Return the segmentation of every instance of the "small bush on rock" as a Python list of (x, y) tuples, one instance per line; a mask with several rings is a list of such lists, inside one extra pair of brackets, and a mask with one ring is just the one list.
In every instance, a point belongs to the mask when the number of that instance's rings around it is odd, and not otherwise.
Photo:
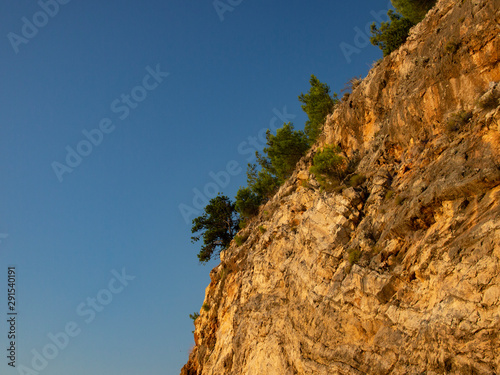
[(321, 151), (317, 152), (313, 159), (313, 165), (310, 169), (310, 172), (314, 174), (321, 187), (325, 190), (330, 191), (339, 185), (344, 176), (346, 165), (345, 158), (339, 155), (340, 149), (341, 148), (328, 145)]
[(361, 185), (366, 181), (366, 177), (364, 175), (358, 174), (354, 174), (350, 179), (349, 183), (351, 187), (357, 187)]
[(348, 259), (351, 265), (354, 264), (355, 264), (359, 261), (361, 254), (361, 253), (359, 249), (350, 249)]
[(451, 115), (447, 123), (446, 129), (449, 133), (454, 132), (459, 130), (472, 119), (472, 112), (470, 111), (461, 110)]
[(248, 238), (246, 238), (242, 236), (236, 235), (234, 238), (235, 242), (237, 246), (241, 246), (246, 240)]
[(194, 314), (189, 314), (189, 316), (193, 321), (193, 322), (197, 321), (195, 320), (201, 315), (197, 312), (192, 313)]

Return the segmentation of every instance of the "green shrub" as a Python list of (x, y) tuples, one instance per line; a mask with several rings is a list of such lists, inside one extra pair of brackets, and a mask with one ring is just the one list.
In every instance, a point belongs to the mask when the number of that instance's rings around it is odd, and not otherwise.
[(448, 133), (454, 132), (459, 130), (471, 120), (472, 116), (472, 111), (469, 111), (461, 110), (451, 115), (447, 122), (447, 124), (446, 129)]
[[(194, 314), (189, 314), (189, 317), (193, 320), (193, 324), (195, 324), (196, 319), (201, 315), (197, 312), (192, 313)], [(191, 331), (194, 335), (194, 331), (195, 330)]]
[(354, 174), (350, 179), (349, 183), (351, 187), (357, 187), (361, 185), (366, 181), (366, 177), (364, 175), (358, 174)]
[(310, 172), (313, 173), (323, 189), (329, 191), (339, 185), (343, 177), (345, 171), (346, 163), (344, 158), (338, 154), (340, 151), (339, 147), (335, 147), (330, 145), (326, 145), (323, 150), (316, 153), (313, 159), (313, 165), (310, 169)]
[(400, 47), (407, 39), (410, 28), (415, 25), (413, 22), (390, 9), (387, 14), (388, 14), (390, 21), (382, 22), (379, 30), (374, 22), (371, 26), (371, 35), (370, 40), (372, 44), (379, 47), (383, 51), (383, 56), (387, 56), (392, 52)]
[(234, 240), (237, 246), (241, 246), (245, 241), (242, 236), (236, 235), (234, 238)]
[(201, 315), (197, 312), (192, 313), (194, 314), (189, 314), (189, 317), (193, 320), (193, 324), (196, 320), (196, 319)]
[(311, 75), (310, 81), (311, 88), (307, 94), (300, 93), (299, 100), (303, 104), (301, 107), (308, 116), (308, 120), (305, 125), (305, 134), (307, 135), (310, 145), (313, 144), (321, 133), (323, 125), (328, 114), (332, 113), (334, 107), (338, 102), (337, 96), (334, 92), (333, 97), (330, 96), (330, 89), (328, 85), (319, 81), (317, 77)]
[(260, 233), (264, 234), (267, 230), (264, 226), (260, 225), (258, 228), (260, 232)]
[(203, 303), (202, 308), (204, 311), (208, 312), (210, 310), (210, 306), (206, 303)]
[(361, 251), (360, 250), (356, 248), (357, 249), (350, 249), (348, 252), (348, 259), (350, 264), (356, 264), (359, 260), (361, 255)]

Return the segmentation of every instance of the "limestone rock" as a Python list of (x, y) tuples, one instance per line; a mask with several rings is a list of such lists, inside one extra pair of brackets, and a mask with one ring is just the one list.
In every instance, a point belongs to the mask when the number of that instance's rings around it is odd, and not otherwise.
[[(498, 0), (453, 1), (441, 0), (422, 22), (413, 28), (406, 44), (375, 67), (328, 119), (321, 139), (299, 163), (292, 177), (244, 230), (245, 243), (227, 249), (221, 258), (221, 264), (211, 272), (211, 284), (206, 288), (205, 302), (210, 308), (196, 320), (195, 347), (181, 373), (185, 375), (384, 374), (500, 374), (500, 155), (499, 108), (489, 97), (497, 94), (500, 78), (500, 4)], [(368, 178), (361, 186), (331, 193), (323, 192), (308, 172), (315, 151), (326, 144), (340, 144), (347, 156), (359, 155), (356, 172)], [(446, 125), (450, 115), (464, 109), (472, 111), (472, 120), (457, 130), (450, 132)], [(448, 41), (460, 42), (458, 50), (451, 54), (445, 47)], [(263, 234), (258, 226), (267, 228)]]

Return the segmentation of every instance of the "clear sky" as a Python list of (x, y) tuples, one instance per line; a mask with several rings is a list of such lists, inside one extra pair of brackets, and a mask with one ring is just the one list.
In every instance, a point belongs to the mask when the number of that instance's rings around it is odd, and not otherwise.
[[(239, 186), (244, 185), (247, 160), (264, 129), (291, 120), (301, 130), (306, 118), (296, 97), (308, 91), (311, 73), (338, 93), (352, 76), (365, 76), (373, 61), (382, 57), (378, 48), (366, 44), (365, 27), (387, 11), (388, 1), (365, 0), (342, 2), (327, 0), (302, 1), (220, 0), (218, 14), (212, 0), (131, 1), (5, 0), (0, 3), (0, 281), (0, 350), (0, 374), (5, 375), (23, 374), (72, 375), (104, 374), (109, 375), (178, 374), (194, 341), (189, 314), (200, 310), (211, 269), (217, 261), (201, 267), (196, 257), (200, 245), (190, 243), (190, 222), (204, 198), (218, 190), (233, 198)], [(7, 273), (8, 264), (16, 266), (16, 369), (8, 366)]]

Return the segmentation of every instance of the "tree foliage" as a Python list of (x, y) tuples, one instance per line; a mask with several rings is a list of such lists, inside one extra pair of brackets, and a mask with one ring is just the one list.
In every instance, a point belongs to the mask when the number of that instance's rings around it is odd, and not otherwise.
[(436, 4), (436, 0), (391, 0), (392, 4), (397, 10), (401, 14), (415, 24), (419, 23), (425, 16), (430, 9)]
[(227, 248), (237, 231), (239, 222), (235, 209), (235, 204), (231, 202), (227, 196), (219, 195), (210, 200), (209, 204), (205, 208), (203, 215), (193, 219), (191, 231), (193, 234), (201, 232), (199, 235), (191, 237), (193, 243), (203, 238), (203, 245), (197, 257), (202, 264), (208, 262), (214, 254), (218, 254), (222, 250)]
[(189, 314), (189, 317), (193, 320), (193, 324), (196, 320), (196, 319), (201, 315), (197, 312), (192, 313), (194, 314)]
[(383, 55), (386, 56), (396, 49), (406, 41), (410, 28), (415, 25), (413, 22), (390, 9), (387, 14), (388, 14), (390, 20), (386, 22), (382, 22), (379, 30), (374, 22), (371, 26), (371, 31), (372, 35), (370, 40), (373, 45), (378, 46), (383, 51)]
[(311, 88), (307, 94), (300, 93), (299, 100), (302, 104), (303, 102), (302, 108), (308, 117), (308, 121), (306, 122), (304, 131), (308, 138), (311, 145), (315, 141), (321, 132), (326, 116), (332, 112), (335, 104), (338, 102), (337, 95), (330, 96), (330, 89), (328, 85), (319, 81), (317, 77), (311, 74), (310, 82)]
[(294, 131), (294, 126), (290, 123), (285, 123), (282, 128), (278, 129), (275, 136), (268, 130), (266, 134), (267, 142), (267, 147), (263, 149), (268, 159), (260, 162), (261, 166), (277, 177), (279, 183), (282, 184), (293, 172), (297, 163), (309, 148), (309, 143), (307, 137), (303, 131)]
[[(248, 186), (257, 197), (260, 203), (267, 201), (279, 187), (279, 183), (278, 179), (268, 168), (264, 167), (260, 163), (261, 169), (257, 170), (257, 164), (249, 164), (247, 170), (247, 180)], [(260, 161), (266, 160), (268, 159), (261, 158)]]
[(257, 164), (249, 164), (247, 171), (247, 181), (248, 187), (244, 188), (240, 188), (236, 196), (236, 209), (243, 218), (248, 218), (256, 214), (260, 205), (269, 199), (293, 172), (298, 161), (305, 154), (309, 147), (309, 142), (304, 132), (295, 130), (293, 124), (289, 123), (285, 123), (282, 128), (278, 129), (275, 136), (268, 130), (266, 134), (267, 142), (262, 155), (256, 152)]
[(258, 207), (269, 199), (293, 172), (298, 161), (304, 155), (320, 134), (327, 115), (332, 112), (334, 105), (339, 102), (335, 93), (331, 98), (329, 86), (320, 82), (315, 76), (311, 74), (310, 83), (311, 87), (308, 93), (299, 95), (299, 101), (303, 103), (302, 108), (308, 116), (304, 131), (295, 130), (292, 123), (285, 123), (282, 128), (278, 129), (275, 136), (269, 129), (266, 134), (266, 145), (262, 155), (256, 152), (257, 164), (248, 164), (247, 175), (248, 187), (240, 187), (236, 195), (235, 208), (243, 220), (251, 217), (258, 213)]
[(383, 51), (383, 55), (386, 56), (396, 49), (406, 41), (410, 28), (420, 22), (431, 8), (435, 5), (436, 0), (390, 0), (397, 11), (389, 10), (388, 14), (389, 18), (389, 22), (382, 22), (379, 29), (374, 22), (371, 26), (371, 36), (370, 40), (372, 44), (377, 46)]
[(236, 210), (240, 215), (244, 219), (250, 218), (258, 213), (258, 208), (260, 205), (262, 200), (251, 188), (247, 187), (240, 187), (235, 198), (235, 206)]

